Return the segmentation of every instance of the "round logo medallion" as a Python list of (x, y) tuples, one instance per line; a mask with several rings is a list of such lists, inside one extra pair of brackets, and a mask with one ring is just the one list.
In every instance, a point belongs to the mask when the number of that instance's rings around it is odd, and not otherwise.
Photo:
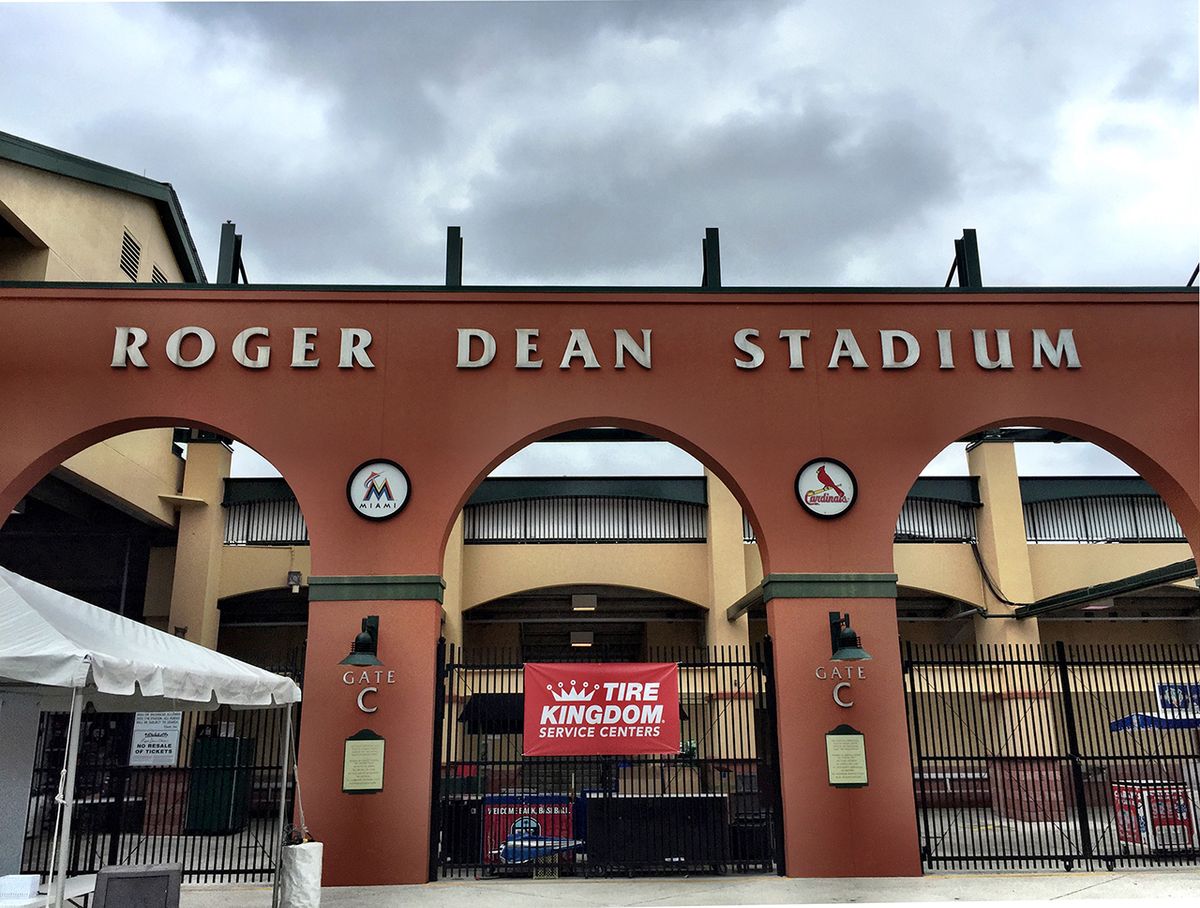
[(810, 461), (801, 468), (796, 477), (796, 495), (802, 506), (814, 516), (825, 518), (837, 517), (848, 511), (856, 499), (857, 485), (852, 473), (842, 462), (829, 458), (820, 458)]
[(347, 498), (350, 505), (361, 517), (373, 520), (385, 520), (398, 514), (407, 504), (410, 494), (410, 484), (408, 476), (400, 465), (390, 460), (374, 460), (363, 464), (352, 473), (347, 485)]

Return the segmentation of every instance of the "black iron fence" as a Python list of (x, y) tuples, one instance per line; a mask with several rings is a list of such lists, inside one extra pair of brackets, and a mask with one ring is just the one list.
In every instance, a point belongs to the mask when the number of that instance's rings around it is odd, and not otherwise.
[(1200, 840), (1200, 645), (1069, 646), (1060, 644), (1018, 646), (906, 645), (904, 666), (917, 815), (923, 862), (927, 868), (1082, 868), (1198, 863)]
[[(648, 661), (679, 663), (682, 752), (663, 756), (522, 757), (523, 664), (514, 652), (453, 649), (438, 659), (442, 669), (436, 690), (433, 818), (431, 825), (431, 877), (602, 875), (675, 872), (767, 872), (782, 868), (776, 856), (782, 845), (773, 695), (770, 680), (769, 640), (765, 645), (653, 650)], [(542, 842), (537, 849), (528, 845), (530, 834)], [(521, 848), (513, 848), (513, 837), (524, 837)]]
[[(287, 716), (283, 708), (235, 710), (223, 706), (218, 710), (146, 713), (101, 713), (86, 709), (82, 717), (69, 860), (69, 874), (95, 873), (105, 865), (181, 862), (185, 879), (191, 882), (268, 881), (274, 872), (274, 847), (279, 835), (280, 757)], [(46, 875), (51, 861), (56, 811), (55, 797), (64, 763), (68, 721), (67, 713), (43, 713), (40, 720), (21, 872)], [(289, 781), (286, 792), (286, 816), (290, 817), (294, 791)], [(297, 704), (292, 725), (293, 748), (298, 736), (299, 708)], [(283, 671), (299, 680), (299, 670)]]

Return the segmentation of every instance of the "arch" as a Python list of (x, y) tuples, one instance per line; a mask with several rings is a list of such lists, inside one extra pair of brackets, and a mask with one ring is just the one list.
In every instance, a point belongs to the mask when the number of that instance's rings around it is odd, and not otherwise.
[[(188, 416), (147, 415), (99, 422), (85, 427), (73, 427), (55, 443), (39, 452), (20, 452), (16, 455), (26, 464), (0, 493), (0, 513), (7, 513), (43, 478), (69, 458), (108, 439), (131, 432), (148, 429), (186, 427), (212, 432), (239, 442), (253, 449), (270, 462), (286, 480), (287, 470), (281, 465), (290, 459), (285, 445), (271, 443), (265, 448), (245, 440), (251, 433), (232, 431), (217, 423)], [(302, 512), (307, 511), (301, 496), (303, 491), (290, 484)]]
[(494, 454), (480, 467), (458, 500), (443, 529), (439, 547), (440, 559), (444, 564), (446, 548), (454, 523), (470, 498), (492, 471), (514, 454), (534, 443), (564, 432), (591, 427), (613, 427), (634, 430), (675, 445), (696, 459), (725, 485), (735, 497), (755, 531), (763, 563), (767, 563), (769, 542), (765, 538), (748, 497), (730, 470), (698, 444), (662, 424), (615, 415), (595, 415), (564, 420), (549, 424), (509, 441), (499, 453)]
[[(1115, 427), (1100, 427), (1069, 418), (1043, 414), (1003, 416), (982, 421), (965, 421), (950, 437), (943, 436), (937, 445), (915, 446), (899, 453), (894, 468), (898, 474), (916, 479), (920, 472), (938, 453), (961, 438), (987, 430), (1009, 427), (1034, 427), (1058, 430), (1097, 445), (1122, 460), (1148, 482), (1163, 499), (1183, 529), (1194, 557), (1200, 552), (1200, 502), (1194, 501), (1183, 483), (1149, 451), (1150, 445), (1141, 445), (1121, 435)], [(894, 521), (899, 514), (911, 482), (902, 489), (897, 484), (892, 491), (894, 497), (889, 509)]]
[(509, 589), (488, 598), (479, 600), (463, 606), (462, 611), (464, 616), (474, 609), (491, 604), (501, 599), (516, 597), (523, 594), (576, 586), (600, 586), (645, 593), (655, 596), (676, 599), (705, 613), (709, 611), (708, 607), (675, 591), (659, 586), (650, 586), (642, 584), (618, 583), (603, 579), (581, 579), (573, 581), (531, 585)]

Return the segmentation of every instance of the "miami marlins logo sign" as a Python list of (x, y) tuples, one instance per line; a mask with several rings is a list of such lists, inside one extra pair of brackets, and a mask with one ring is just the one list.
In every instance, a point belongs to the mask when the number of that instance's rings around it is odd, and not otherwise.
[(857, 491), (856, 481), (850, 470), (839, 461), (829, 458), (819, 458), (808, 462), (797, 474), (795, 492), (802, 506), (814, 516), (825, 518), (837, 517), (846, 512), (854, 502)]
[(410, 484), (406, 472), (397, 463), (387, 460), (375, 460), (363, 464), (353, 472), (347, 485), (347, 496), (349, 504), (362, 517), (373, 520), (382, 520), (395, 516), (403, 509), (409, 498)]

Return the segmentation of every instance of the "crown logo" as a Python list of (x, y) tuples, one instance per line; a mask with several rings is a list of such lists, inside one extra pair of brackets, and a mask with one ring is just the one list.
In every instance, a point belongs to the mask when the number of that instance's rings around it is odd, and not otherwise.
[(590, 702), (599, 688), (599, 683), (592, 685), (590, 692), (588, 683), (584, 682), (582, 689), (576, 689), (576, 680), (571, 680), (569, 689), (564, 688), (563, 682), (558, 682), (557, 691), (548, 683), (546, 687), (556, 702), (565, 703), (583, 703)]

